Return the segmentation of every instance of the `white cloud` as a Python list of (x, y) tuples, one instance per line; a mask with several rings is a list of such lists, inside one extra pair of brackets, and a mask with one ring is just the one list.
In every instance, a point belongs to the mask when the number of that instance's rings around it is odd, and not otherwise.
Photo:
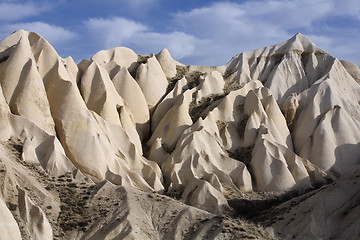
[(185, 59), (190, 62), (194, 61), (202, 65), (221, 65), (226, 63), (235, 55), (241, 52), (274, 44), (290, 38), (292, 34), (290, 34), (281, 26), (274, 24), (270, 21), (264, 21), (257, 16), (252, 17), (248, 15), (257, 10), (253, 8), (249, 13), (249, 6), (227, 2), (224, 3), (220, 2), (203, 8), (195, 9), (189, 12), (179, 13), (175, 15), (175, 23), (182, 28), (180, 30), (199, 38), (207, 41), (194, 47), (199, 51), (191, 58)]
[[(360, 39), (360, 32), (354, 33), (360, 23), (360, 1), (356, 0), (346, 0), (342, 1), (330, 0), (257, 0), (255, 1), (246, 1), (241, 3), (227, 2), (216, 2), (210, 5), (192, 10), (187, 12), (180, 12), (174, 15), (174, 21), (178, 31), (182, 31), (195, 37), (201, 39), (207, 39), (207, 43), (195, 46), (199, 53), (185, 60), (190, 61), (195, 61), (201, 64), (214, 65), (225, 64), (230, 58), (238, 53), (278, 43), (290, 38), (299, 31), (307, 36), (326, 51), (331, 51), (337, 54), (336, 48), (340, 48), (340, 45), (347, 45), (344, 41), (345, 37), (341, 37), (345, 31), (351, 32), (350, 37)], [(337, 17), (344, 19), (351, 19), (355, 25), (335, 26), (333, 21)], [(340, 49), (355, 47), (356, 46), (345, 46)], [(351, 43), (359, 46), (360, 43), (356, 43), (352, 40)]]
[(62, 27), (42, 22), (30, 22), (26, 23), (21, 23), (11, 24), (4, 26), (1, 27), (3, 31), (6, 31), (10, 33), (21, 29), (38, 33), (40, 35), (46, 39), (51, 44), (55, 46), (63, 44), (68, 42), (76, 37), (76, 34)]
[(314, 21), (327, 15), (333, 8), (333, 2), (326, 0), (315, 0), (292, 1), (268, 0), (266, 1), (249, 1), (241, 4), (228, 2), (218, 2), (206, 7), (190, 10), (192, 11), (179, 13), (175, 15), (175, 21), (181, 26), (188, 31), (199, 36), (220, 39), (248, 38), (253, 39), (281, 37), (288, 35), (287, 30), (297, 28), (308, 27)]
[(0, 3), (0, 21), (7, 22), (12, 22), (18, 20), (24, 19), (28, 17), (36, 16), (43, 12), (48, 10), (49, 9), (47, 5), (38, 6), (33, 3), (27, 2), (29, 3), (17, 3), (4, 2)]
[(124, 5), (124, 4), (130, 6), (141, 6), (146, 5), (153, 4), (159, 1), (160, 0), (105, 0), (107, 1), (101, 0), (93, 0), (91, 1), (95, 1), (99, 2), (104, 3), (104, 2), (113, 4)]
[(119, 17), (108, 18), (110, 19), (98, 18), (92, 18), (86, 21), (85, 25), (95, 39), (103, 43), (105, 48), (109, 48), (124, 44), (128, 40), (132, 38), (135, 35), (142, 32), (147, 30), (146, 26), (138, 22)]
[(163, 48), (168, 48), (175, 59), (181, 60), (187, 64), (214, 65), (221, 65), (227, 63), (235, 55), (241, 52), (263, 47), (285, 41), (300, 31), (326, 51), (332, 50), (332, 53), (338, 53), (335, 42), (340, 42), (337, 34), (345, 29), (331, 28), (334, 34), (330, 37), (328, 33), (319, 32), (317, 22), (324, 24), (321, 29), (331, 29), (323, 21), (334, 16), (348, 16), (355, 18), (359, 3), (355, 0), (344, 0), (348, 5), (343, 5), (334, 0), (258, 0), (239, 3), (224, 1), (219, 1), (204, 7), (198, 8), (185, 12), (179, 12), (173, 15), (173, 19), (164, 25), (164, 29), (173, 29), (169, 32), (157, 31), (143, 23), (120, 17), (106, 18), (97, 18), (89, 19), (85, 24), (93, 37), (105, 48), (109, 48), (122, 45), (129, 47), (140, 53), (158, 52)]
[(99, 18), (92, 18), (85, 22), (85, 25), (88, 30), (90, 35), (100, 44), (106, 49), (118, 46), (126, 46), (131, 48), (140, 54), (143, 53), (155, 53), (164, 48), (168, 49), (174, 58), (179, 59), (194, 54), (195, 50), (195, 43), (200, 40), (190, 35), (176, 31), (168, 33), (162, 33), (151, 31), (150, 28), (143, 24), (132, 20), (120, 17), (107, 18), (109, 19)]
[(167, 33), (145, 32), (141, 33), (134, 37), (134, 41), (138, 48), (142, 50), (143, 52), (147, 51), (151, 51), (155, 53), (160, 52), (163, 48), (167, 48), (171, 52), (172, 57), (179, 60), (185, 57), (194, 55), (196, 52), (196, 45), (201, 43), (205, 43), (205, 41), (200, 40), (190, 35), (186, 34), (182, 32), (178, 32), (173, 32)]
[(334, 9), (333, 14), (336, 15), (341, 16), (354, 17), (358, 19), (360, 19), (360, 1), (356, 0), (347, 0), (337, 1), (333, 0), (334, 4)]
[(145, 5), (146, 6), (150, 4), (154, 4), (157, 0), (133, 0), (129, 1), (125, 0), (122, 0), (122, 2), (126, 3), (133, 7), (140, 7)]
[[(77, 0), (75, 1), (80, 2), (86, 5), (91, 5), (90, 9), (91, 8), (94, 7), (98, 7), (100, 11), (101, 11), (107, 8), (111, 9), (112, 14), (113, 14), (117, 11), (115, 10), (119, 10), (119, 12), (126, 12), (127, 17), (128, 15), (140, 17), (147, 14), (152, 12), (152, 10), (158, 6), (161, 0), (90, 0), (92, 1), (86, 0)], [(71, 0), (65, 0), (67, 1), (71, 4)]]

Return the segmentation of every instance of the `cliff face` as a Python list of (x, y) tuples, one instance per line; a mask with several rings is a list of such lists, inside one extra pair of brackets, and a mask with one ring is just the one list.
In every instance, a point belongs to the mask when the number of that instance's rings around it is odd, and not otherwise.
[[(359, 222), (354, 213), (359, 208), (360, 196), (358, 191), (360, 158), (360, 70), (356, 65), (336, 59), (317, 47), (300, 33), (284, 43), (239, 54), (226, 65), (217, 67), (186, 66), (172, 59), (166, 48), (157, 55), (138, 55), (129, 49), (121, 47), (98, 52), (91, 58), (76, 65), (70, 56), (63, 60), (45, 39), (35, 33), (20, 30), (0, 41), (0, 107), (1, 173), (0, 210), (5, 217), (1, 219), (0, 229), (1, 235), (16, 239), (80, 239), (211, 239), (292, 237), (297, 238), (350, 238), (350, 233), (359, 234)], [(297, 226), (301, 222), (303, 231), (299, 232)]]

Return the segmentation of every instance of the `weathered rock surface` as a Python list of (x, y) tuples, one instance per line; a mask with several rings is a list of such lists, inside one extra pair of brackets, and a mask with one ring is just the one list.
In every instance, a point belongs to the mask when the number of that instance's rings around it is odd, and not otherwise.
[(217, 67), (186, 66), (174, 60), (166, 49), (155, 55), (138, 55), (130, 49), (120, 47), (102, 51), (76, 65), (70, 56), (63, 60), (47, 41), (35, 33), (19, 30), (0, 42), (0, 213), (0, 236), (9, 239), (218, 239), (255, 238), (261, 239), (292, 238), (324, 239), (335, 238), (349, 239), (360, 234), (357, 215), (359, 211), (360, 121), (360, 70), (355, 64), (334, 58), (300, 34), (280, 44), (239, 54), (226, 65)]

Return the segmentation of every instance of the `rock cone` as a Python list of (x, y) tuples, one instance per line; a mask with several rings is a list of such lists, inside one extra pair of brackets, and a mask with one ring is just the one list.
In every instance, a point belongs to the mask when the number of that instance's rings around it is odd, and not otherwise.
[(0, 231), (2, 237), (14, 239), (232, 239), (246, 238), (275, 239), (279, 237), (300, 239), (339, 238), (349, 239), (360, 234), (360, 222), (356, 216), (359, 211), (360, 121), (360, 70), (355, 64), (333, 58), (300, 33), (280, 44), (238, 54), (227, 65), (216, 67), (186, 66), (174, 60), (166, 48), (156, 55), (138, 55), (130, 49), (120, 47), (98, 52), (91, 59), (75, 64), (71, 57), (63, 59), (47, 41), (36, 33), (20, 30), (0, 41), (0, 210), (1, 214)]

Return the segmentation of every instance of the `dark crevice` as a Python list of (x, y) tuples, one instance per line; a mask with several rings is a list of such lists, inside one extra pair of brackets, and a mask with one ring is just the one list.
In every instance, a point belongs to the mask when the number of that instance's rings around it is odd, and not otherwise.
[[(323, 185), (319, 185), (311, 187), (295, 187), (289, 191), (282, 194), (274, 194), (269, 193), (266, 197), (256, 199), (238, 198), (228, 200), (229, 205), (234, 209), (233, 217), (237, 217), (256, 223), (262, 223), (269, 222), (271, 226), (274, 222), (273, 221), (280, 217), (281, 217), (282, 213), (286, 211), (294, 205), (296, 205), (317, 193)], [(282, 204), (289, 201), (290, 202), (289, 206), (279, 207)], [(254, 195), (258, 194), (259, 195), (266, 193), (251, 193)]]
[(169, 154), (171, 154), (175, 149), (175, 145), (173, 146), (169, 146), (165, 143), (162, 143), (161, 145), (163, 150)]
[(252, 153), (254, 146), (249, 146), (251, 147), (241, 147), (236, 149), (232, 151), (227, 151), (229, 157), (237, 160), (245, 164), (248, 169), (250, 169), (250, 165)]
[(0, 59), (0, 64), (6, 61), (9, 57), (10, 56), (5, 56)]

